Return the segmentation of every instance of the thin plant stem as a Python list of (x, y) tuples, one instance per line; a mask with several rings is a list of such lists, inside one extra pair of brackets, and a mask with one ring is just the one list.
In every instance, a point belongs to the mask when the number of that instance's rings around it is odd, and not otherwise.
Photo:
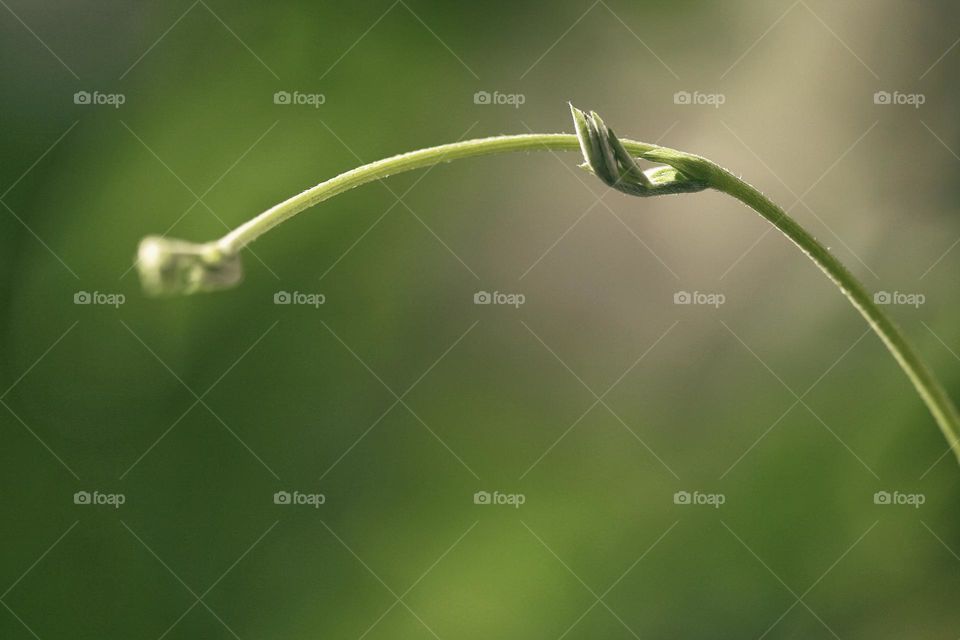
[[(530, 134), (497, 136), (430, 147), (376, 161), (338, 175), (276, 205), (213, 242), (199, 244), (151, 236), (142, 241), (137, 264), (145, 286), (150, 293), (187, 293), (233, 286), (241, 279), (238, 252), (263, 234), (306, 209), (353, 188), (400, 173), (466, 158), (519, 151), (582, 151), (586, 162), (583, 166), (612, 187), (633, 195), (647, 196), (698, 191), (711, 188), (734, 197), (761, 215), (806, 254), (833, 282), (877, 334), (907, 376), (933, 416), (956, 457), (960, 460), (960, 414), (938, 380), (917, 354), (891, 319), (876, 305), (870, 293), (828, 249), (760, 191), (713, 162), (699, 156), (643, 142), (617, 138), (595, 113), (585, 114), (573, 108), (577, 134)], [(634, 157), (667, 164), (641, 172), (635, 164)]]
[[(401, 173), (459, 159), (510, 152), (543, 150), (570, 151), (580, 149), (577, 136), (569, 134), (524, 134), (500, 136), (469, 140), (427, 148), (386, 158), (348, 171), (321, 183), (274, 206), (225, 235), (218, 241), (224, 251), (235, 252), (241, 249), (264, 233), (300, 212), (341, 193), (366, 183)], [(632, 141), (624, 141), (628, 148), (638, 155), (654, 149), (655, 145)]]
[(960, 419), (956, 407), (935, 375), (911, 346), (902, 332), (889, 316), (881, 310), (863, 284), (821, 243), (780, 208), (752, 186), (724, 170), (721, 177), (713, 187), (741, 201), (770, 222), (806, 254), (833, 282), (867, 322), (875, 334), (879, 337), (905, 373), (933, 416), (955, 455), (960, 462)]

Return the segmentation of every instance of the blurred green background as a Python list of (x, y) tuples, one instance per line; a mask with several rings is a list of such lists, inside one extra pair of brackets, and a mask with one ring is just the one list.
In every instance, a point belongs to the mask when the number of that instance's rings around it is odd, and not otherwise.
[[(145, 299), (130, 268), (137, 243), (147, 233), (209, 241), (276, 202), (364, 161), (471, 136), (572, 130), (565, 101), (599, 111), (620, 134), (706, 155), (756, 184), (815, 233), (873, 290), (923, 297), (923, 304), (888, 307), (956, 399), (960, 397), (958, 103), (960, 8), (946, 1), (586, 2), (171, 2), (1, 0), (0, 202), (1, 392), (0, 638), (24, 638), (539, 638), (957, 638), (960, 577), (959, 470), (929, 414), (877, 338), (812, 264), (750, 211), (718, 193), (644, 200), (608, 192), (567, 154), (531, 153), (463, 161), (365, 186), (300, 215), (255, 243), (243, 286), (229, 292), (167, 300)], [(522, 307), (473, 304), (479, 291), (524, 294)], [(273, 304), (277, 292), (324, 294), (322, 306)], [(474, 503), (475, 492), (523, 494), (523, 506)], [(680, 292), (723, 294), (722, 306), (673, 303)], [(325, 496), (322, 506), (274, 503), (275, 492)], [(322, 105), (276, 103), (276, 92), (322, 97)], [(88, 492), (93, 502), (122, 494), (123, 505), (75, 504), (75, 492)], [(875, 504), (876, 491), (915, 500), (923, 505)], [(722, 495), (722, 506), (675, 503)]]

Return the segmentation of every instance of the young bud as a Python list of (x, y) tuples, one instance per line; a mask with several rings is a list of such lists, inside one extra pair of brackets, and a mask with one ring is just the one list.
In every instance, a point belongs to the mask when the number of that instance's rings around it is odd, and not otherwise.
[(178, 295), (229, 288), (239, 283), (242, 278), (242, 268), (239, 256), (235, 253), (226, 252), (215, 242), (200, 244), (157, 236), (148, 236), (141, 241), (138, 249), (137, 266), (143, 288), (150, 295), (157, 296)]
[[(570, 105), (576, 132), (585, 161), (582, 167), (591, 171), (607, 185), (627, 194), (641, 197), (696, 192), (707, 188), (707, 182), (667, 159), (662, 160), (673, 166), (666, 167), (662, 166), (643, 171), (615, 134), (596, 112), (586, 113)], [(655, 149), (642, 156), (646, 159), (655, 159), (649, 155), (660, 149)]]

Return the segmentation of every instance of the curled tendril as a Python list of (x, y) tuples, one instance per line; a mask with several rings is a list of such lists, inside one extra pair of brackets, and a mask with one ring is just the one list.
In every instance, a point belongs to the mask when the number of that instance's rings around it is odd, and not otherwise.
[[(654, 149), (642, 155), (643, 159), (663, 161), (673, 166), (659, 166), (643, 171), (615, 134), (595, 112), (586, 113), (570, 105), (576, 132), (585, 162), (580, 166), (593, 173), (610, 187), (631, 195), (645, 197), (672, 194), (699, 192), (709, 187), (708, 175), (697, 170), (697, 157), (660, 148)], [(687, 168), (689, 174), (683, 172), (681, 168)]]

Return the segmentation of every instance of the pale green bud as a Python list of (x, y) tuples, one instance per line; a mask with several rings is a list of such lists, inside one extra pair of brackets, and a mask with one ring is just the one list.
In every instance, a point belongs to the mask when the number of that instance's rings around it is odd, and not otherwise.
[(235, 253), (225, 251), (215, 242), (200, 244), (158, 236), (148, 236), (142, 240), (138, 248), (137, 267), (143, 287), (147, 294), (155, 296), (182, 295), (203, 291), (211, 291), (232, 287), (242, 280), (242, 266), (239, 256)]

